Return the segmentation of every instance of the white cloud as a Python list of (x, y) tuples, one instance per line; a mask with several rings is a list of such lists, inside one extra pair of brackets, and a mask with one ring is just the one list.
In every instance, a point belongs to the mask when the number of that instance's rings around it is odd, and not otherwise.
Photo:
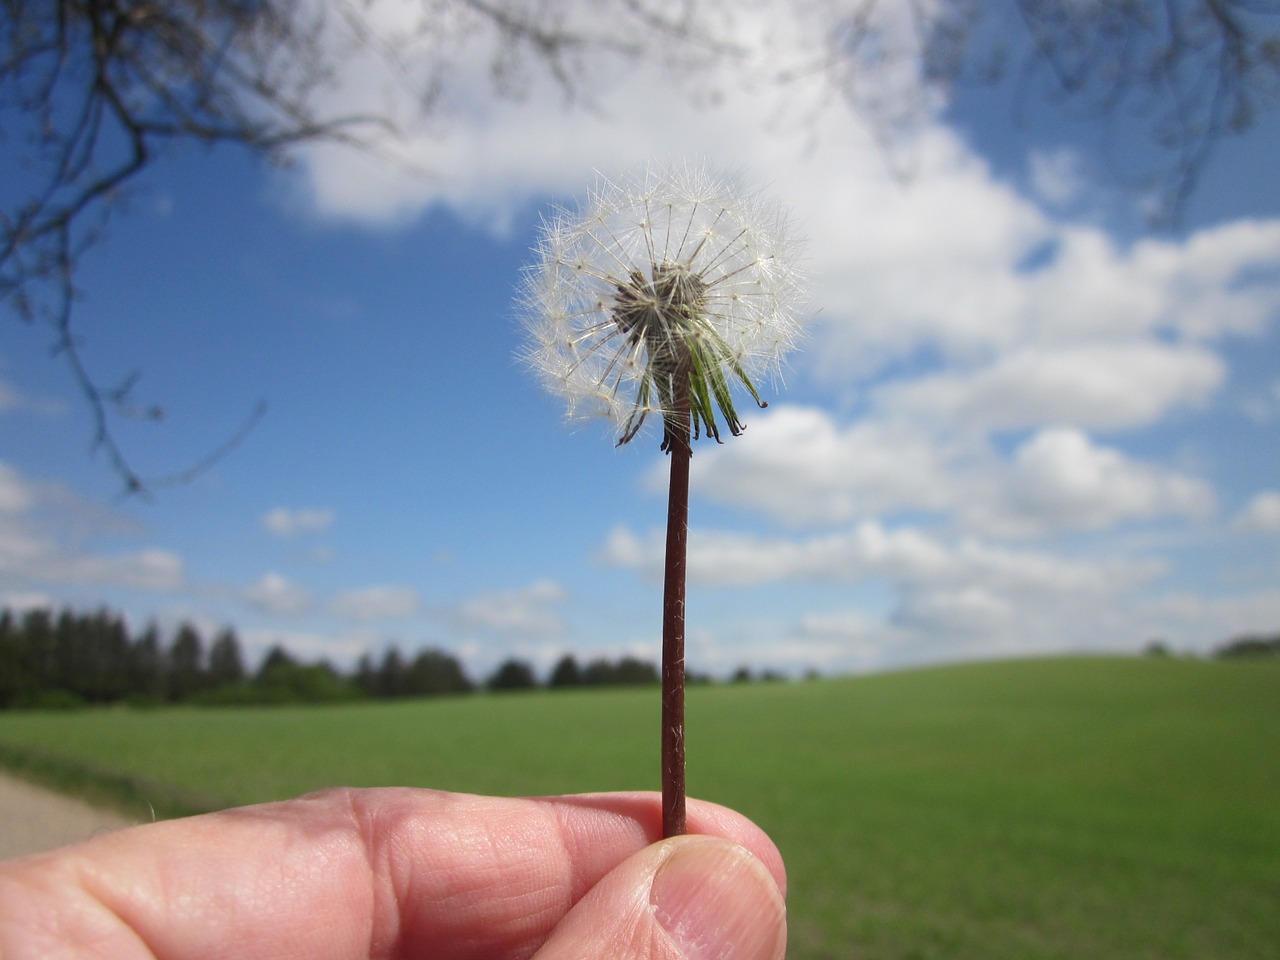
[(1211, 513), (1215, 504), (1212, 490), (1205, 482), (1135, 462), (1116, 449), (1096, 446), (1081, 430), (1065, 428), (1042, 430), (1020, 446), (993, 497), (983, 500), (971, 500), (957, 504), (959, 513), (969, 526), (996, 533), (1023, 534), (1060, 530), (1095, 530), (1108, 528), (1122, 521), (1168, 515), (1203, 517)]
[[(764, 537), (740, 533), (690, 529), (686, 572), (691, 587), (746, 587), (786, 581), (853, 584), (878, 579), (902, 585), (959, 588), (981, 585), (1006, 591), (1078, 595), (1082, 593), (1103, 594), (1124, 585), (1144, 583), (1161, 568), (1151, 561), (1084, 561), (1063, 559), (1041, 551), (994, 546), (972, 538), (949, 543), (912, 528), (889, 529), (869, 520), (846, 530), (797, 538)], [(597, 558), (605, 564), (636, 570), (651, 580), (661, 580), (665, 543), (663, 532), (657, 529), (642, 537), (624, 526), (612, 530)]]
[(1238, 531), (1247, 533), (1266, 534), (1280, 532), (1280, 491), (1263, 491), (1254, 496), (1236, 518), (1233, 526)]
[[(184, 583), (184, 566), (180, 556), (170, 551), (154, 547), (128, 551), (104, 552), (83, 547), (80, 541), (86, 533), (118, 530), (127, 527), (59, 485), (33, 483), (10, 465), (0, 463), (0, 585), (24, 593), (33, 585), (72, 585), (162, 592), (175, 590)], [(86, 529), (62, 530), (68, 517), (84, 524)]]
[[(699, 664), (723, 666), (749, 659), (799, 670), (814, 666), (829, 670), (879, 669), (935, 660), (1014, 655), (1070, 649), (1137, 650), (1153, 618), (1131, 599), (1150, 589), (1168, 568), (1158, 557), (1092, 556), (1069, 558), (1038, 548), (1010, 548), (973, 538), (947, 538), (908, 528), (893, 530), (869, 522), (835, 533), (795, 538), (765, 537), (725, 532), (690, 531), (688, 580), (692, 591), (707, 587), (771, 588), (771, 608), (782, 621), (761, 624), (752, 614), (726, 625), (702, 638), (696, 652)], [(620, 527), (612, 532), (599, 558), (605, 562), (632, 569), (657, 582), (661, 575), (663, 540), (660, 530), (641, 536)], [(860, 606), (841, 605), (828, 610), (795, 610), (788, 583), (807, 584), (806, 596), (824, 585), (828, 604), (844, 595), (883, 594), (885, 599)]]
[(310, 609), (312, 602), (310, 592), (279, 574), (270, 571), (244, 591), (245, 602), (258, 609), (273, 615), (295, 615), (303, 613)]
[(59, 569), (46, 571), (49, 580), (60, 579), (64, 582), (123, 587), (143, 591), (159, 592), (176, 590), (185, 583), (183, 559), (171, 551), (155, 548), (128, 553), (64, 557)]
[[(842, 428), (830, 414), (816, 408), (782, 406), (752, 419), (749, 429), (731, 444), (704, 448), (692, 461), (691, 488), (702, 497), (766, 514), (787, 524), (817, 526), (895, 515), (949, 517), (962, 528), (986, 536), (1026, 536), (1064, 530), (1103, 530), (1125, 521), (1167, 517), (1203, 518), (1213, 512), (1214, 494), (1206, 482), (1132, 459), (1118, 449), (1096, 445), (1081, 429), (1061, 427), (1039, 430), (1006, 458), (983, 440), (929, 432), (916, 420), (867, 417)], [(651, 487), (659, 483), (666, 463), (659, 462), (649, 475)]]
[(389, 585), (376, 585), (364, 588), (350, 590), (340, 593), (331, 601), (330, 608), (334, 615), (343, 619), (370, 621), (404, 618), (413, 614), (419, 609), (420, 599), (417, 590), (409, 586)]
[(565, 634), (565, 624), (558, 609), (570, 598), (568, 592), (561, 584), (548, 580), (539, 580), (519, 588), (476, 595), (439, 612), (442, 618), (464, 631), (492, 632), (510, 638), (524, 640), (557, 638)]
[(0, 461), (0, 514), (20, 515), (30, 510), (35, 501), (35, 493), (32, 487), (15, 468)]
[(1280, 620), (1280, 589), (1271, 588), (1248, 593), (1208, 596), (1187, 591), (1168, 592), (1135, 604), (1129, 618), (1138, 625), (1134, 635), (1168, 640), (1174, 648), (1189, 648), (1204, 651), (1221, 642), (1243, 634), (1273, 635)]
[(66, 405), (62, 400), (30, 397), (9, 383), (0, 380), (0, 414), (12, 412), (29, 412), (42, 416), (55, 416), (65, 413), (67, 409)]
[(360, 656), (381, 646), (382, 642), (377, 635), (360, 631), (339, 631), (331, 633), (261, 628), (248, 628), (238, 633), (251, 671), (256, 669), (261, 658), (274, 646), (280, 645), (292, 655), (304, 662), (325, 659), (344, 669), (352, 669)]
[(1060, 148), (1052, 150), (1032, 150), (1029, 159), (1030, 182), (1037, 196), (1050, 206), (1061, 207), (1068, 204), (1088, 188), (1088, 181), (1083, 169), (1083, 159), (1077, 151), (1069, 148)]
[(804, 666), (820, 669), (848, 671), (866, 670), (878, 667), (894, 657), (900, 657), (910, 638), (899, 629), (889, 626), (858, 609), (846, 609), (838, 611), (804, 614), (793, 627), (786, 638), (787, 654)]
[(57, 601), (51, 595), (41, 592), (6, 592), (0, 595), (0, 607), (19, 614), (35, 610), (52, 610), (58, 606)]
[[(827, 412), (810, 406), (776, 405), (767, 412), (752, 414), (745, 433), (722, 447), (703, 446), (691, 462), (690, 484), (695, 493), (737, 506), (760, 509), (790, 524), (836, 523), (902, 509), (935, 509), (947, 506), (945, 453), (934, 437), (905, 424), (867, 418), (841, 428)], [(665, 475), (663, 461), (651, 472), (650, 485), (655, 487)]]
[(1244, 401), (1242, 405), (1243, 412), (1252, 420), (1261, 424), (1269, 423), (1280, 417), (1280, 379), (1275, 379)]
[(262, 521), (265, 528), (276, 535), (287, 538), (309, 533), (319, 533), (327, 531), (333, 523), (334, 515), (332, 509), (292, 509), (276, 507), (263, 516)]
[(150, 592), (166, 592), (176, 590), (184, 584), (184, 563), (174, 552), (156, 548), (112, 553), (98, 553), (68, 548), (24, 525), (0, 523), (0, 582), (54, 585), (71, 585), (102, 588), (122, 588)]
[(876, 402), (891, 410), (929, 421), (982, 430), (1004, 430), (1060, 424), (1109, 429), (1151, 425), (1176, 408), (1203, 405), (1225, 379), (1225, 366), (1215, 354), (1201, 347), (1165, 345), (1152, 340), (1121, 343), (1093, 343), (1053, 349), (1026, 348), (1004, 354), (990, 364), (974, 370), (956, 370), (887, 386), (877, 392)]

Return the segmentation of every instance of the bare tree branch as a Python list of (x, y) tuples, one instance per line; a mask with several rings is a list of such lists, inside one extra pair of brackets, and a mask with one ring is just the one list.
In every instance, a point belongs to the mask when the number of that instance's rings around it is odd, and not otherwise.
[(1107, 3), (1074, 3), (1069, 0), (1016, 0), (1016, 7), (1031, 45), (1022, 62), (1023, 82), (1030, 94), (1038, 86), (1057, 102), (1108, 124), (1145, 128), (1148, 142), (1165, 155), (1165, 162), (1126, 177), (1124, 160), (1113, 160), (1117, 173), (1156, 198), (1155, 223), (1174, 224), (1221, 138), (1247, 131), (1259, 115), (1280, 103), (1280, 4), (1272, 0), (1117, 0)]
[[(141, 477), (111, 429), (114, 418), (138, 418), (130, 387), (105, 387), (88, 370), (73, 331), (74, 277), (81, 254), (98, 240), (125, 189), (171, 142), (235, 143), (275, 160), (294, 144), (324, 140), (359, 144), (362, 129), (387, 129), (387, 120), (372, 116), (318, 117), (311, 108), (312, 94), (326, 78), (327, 59), (321, 46), (322, 23), (298, 0), (257, 3), (244, 0), (182, 0), (152, 3), (147, 0), (4, 0), (0, 30), (7, 51), (0, 63), (0, 132), (20, 149), (30, 173), (27, 196), (0, 213), (0, 295), (20, 319), (52, 329), (55, 353), (64, 357), (94, 419), (96, 448), (103, 449), (129, 494), (195, 477), (240, 442), (247, 430), (243, 427), (196, 464), (167, 477)], [(247, 420), (250, 425), (262, 416), (261, 404)]]

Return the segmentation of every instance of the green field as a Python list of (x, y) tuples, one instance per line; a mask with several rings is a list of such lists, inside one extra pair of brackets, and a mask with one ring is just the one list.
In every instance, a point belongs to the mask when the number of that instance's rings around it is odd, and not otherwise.
[[(1280, 956), (1280, 664), (1084, 658), (966, 665), (842, 680), (694, 688), (689, 694), (689, 791), (744, 811), (770, 832), (788, 861), (792, 959), (1033, 960), (1037, 958), (1259, 960)], [(326, 785), (412, 784), (483, 793), (526, 794), (657, 787), (658, 694), (656, 689), (507, 695), (316, 708), (112, 710), (59, 714), (0, 714), (0, 760), (65, 778), (87, 771), (160, 801), (217, 805), (281, 798)]]

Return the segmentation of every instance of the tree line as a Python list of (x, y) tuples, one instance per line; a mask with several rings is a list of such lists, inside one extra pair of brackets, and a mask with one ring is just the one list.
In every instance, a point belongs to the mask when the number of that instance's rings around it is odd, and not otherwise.
[(279, 644), (269, 649), (255, 669), (249, 670), (237, 632), (228, 627), (207, 638), (191, 623), (183, 623), (167, 638), (154, 623), (135, 636), (122, 617), (104, 609), (89, 613), (35, 609), (19, 614), (7, 609), (0, 611), (0, 709), (122, 703), (140, 706), (184, 703), (236, 705), (429, 696), (524, 689), (656, 684), (660, 680), (655, 666), (627, 656), (619, 660), (595, 659), (582, 664), (567, 653), (541, 683), (530, 663), (509, 658), (481, 681), (472, 680), (456, 656), (431, 647), (407, 656), (394, 644), (377, 655), (366, 653), (348, 673), (324, 659), (303, 661)]

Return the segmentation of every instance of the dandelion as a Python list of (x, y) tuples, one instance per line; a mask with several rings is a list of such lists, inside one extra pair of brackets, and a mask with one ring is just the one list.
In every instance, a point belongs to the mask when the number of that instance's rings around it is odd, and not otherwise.
[[(549, 389), (567, 399), (570, 417), (604, 416), (618, 425), (618, 444), (633, 440), (652, 414), (663, 420), (663, 449), (667, 451), (688, 425), (694, 438), (704, 435), (720, 441), (717, 408), (732, 435), (743, 428), (730, 388), (735, 382), (763, 407), (756, 378), (776, 375), (782, 358), (796, 340), (800, 279), (794, 265), (796, 245), (782, 208), (691, 167), (649, 171), (635, 183), (601, 183), (580, 212), (559, 211), (547, 224), (523, 293), (530, 344), (526, 357)], [(687, 413), (677, 397), (687, 379), (690, 395)]]
[(801, 283), (795, 265), (796, 243), (782, 207), (695, 167), (650, 168), (636, 180), (619, 183), (601, 181), (580, 211), (559, 210), (545, 225), (534, 264), (527, 274), (521, 303), (529, 336), (524, 357), (551, 391), (564, 397), (571, 418), (604, 416), (617, 427), (617, 445), (629, 444), (650, 422), (661, 421), (661, 450), (671, 455), (663, 619), (663, 774), (664, 836), (685, 832), (683, 722), (685, 570), (689, 464), (694, 439), (739, 435), (745, 427), (735, 405), (735, 390), (765, 408), (757, 382), (766, 376), (776, 379), (783, 357), (797, 339)]

